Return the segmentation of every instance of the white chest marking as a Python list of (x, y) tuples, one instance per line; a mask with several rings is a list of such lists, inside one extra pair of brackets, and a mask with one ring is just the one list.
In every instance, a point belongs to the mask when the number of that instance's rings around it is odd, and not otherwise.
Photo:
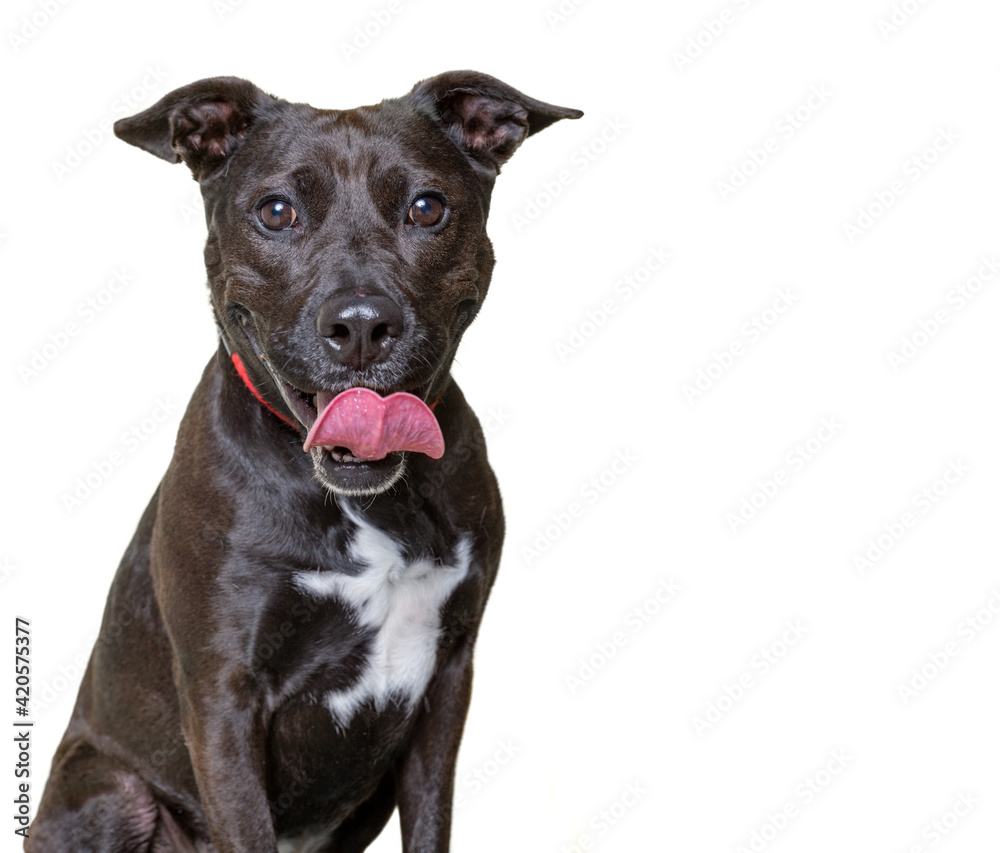
[(367, 700), (372, 700), (378, 710), (383, 710), (392, 697), (412, 706), (423, 694), (434, 672), (440, 629), (441, 608), (468, 572), (471, 558), (471, 546), (468, 537), (459, 541), (449, 564), (438, 564), (428, 559), (407, 562), (393, 539), (345, 507), (344, 513), (358, 528), (350, 549), (351, 557), (366, 568), (356, 576), (333, 573), (296, 573), (295, 583), (301, 591), (311, 595), (337, 597), (351, 608), (360, 627), (375, 630), (374, 640), (360, 678), (348, 689), (327, 693), (326, 704), (338, 725), (346, 726), (358, 708)]
[(321, 853), (327, 849), (333, 827), (293, 840), (278, 840), (278, 853)]

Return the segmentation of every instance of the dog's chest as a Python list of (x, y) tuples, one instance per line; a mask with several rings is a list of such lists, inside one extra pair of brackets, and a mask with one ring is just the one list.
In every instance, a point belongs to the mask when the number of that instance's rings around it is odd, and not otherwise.
[(407, 560), (396, 540), (349, 511), (345, 512), (357, 528), (348, 550), (352, 561), (362, 569), (356, 574), (333, 572), (298, 572), (293, 580), (300, 591), (315, 600), (334, 599), (346, 609), (354, 626), (369, 638), (356, 678), (346, 687), (327, 691), (322, 699), (337, 725), (346, 728), (359, 708), (370, 702), (380, 712), (394, 702), (410, 709), (423, 694), (433, 674), (442, 627), (442, 609), (454, 590), (469, 572), (471, 549), (469, 539), (460, 539), (446, 563), (428, 559)]

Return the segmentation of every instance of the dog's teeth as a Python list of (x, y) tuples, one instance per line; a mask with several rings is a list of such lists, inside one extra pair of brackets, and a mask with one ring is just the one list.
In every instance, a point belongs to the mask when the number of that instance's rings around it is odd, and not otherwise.
[(337, 451), (333, 446), (321, 445), (321, 449), (329, 453), (330, 453), (332, 459), (339, 463), (359, 463), (363, 461), (362, 459), (346, 452)]

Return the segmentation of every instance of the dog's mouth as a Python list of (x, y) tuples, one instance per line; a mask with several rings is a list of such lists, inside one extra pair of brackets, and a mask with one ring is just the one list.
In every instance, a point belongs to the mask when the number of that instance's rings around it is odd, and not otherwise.
[(297, 419), (308, 431), (318, 416), (317, 399), (316, 393), (309, 393), (293, 386), (276, 374), (267, 361), (261, 356), (262, 362), (277, 385), (288, 407)]
[(307, 433), (303, 449), (310, 454), (317, 478), (333, 492), (355, 495), (375, 494), (387, 489), (403, 475), (406, 452), (419, 452), (438, 459), (444, 452), (443, 438), (436, 419), (425, 401), (430, 389), (429, 384), (407, 390), (394, 390), (383, 397), (383, 389), (356, 385), (344, 388), (309, 391), (295, 387), (276, 370), (264, 354), (245, 315), (238, 313), (237, 318), (251, 348), (274, 382), (288, 408)]

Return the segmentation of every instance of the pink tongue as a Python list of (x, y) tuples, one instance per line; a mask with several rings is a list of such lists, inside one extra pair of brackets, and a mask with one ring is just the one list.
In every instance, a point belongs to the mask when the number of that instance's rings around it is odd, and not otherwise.
[[(304, 445), (306, 451), (315, 446), (347, 448), (356, 458), (372, 461), (378, 460), (395, 451), (411, 451), (423, 453), (437, 460), (444, 454), (444, 440), (439, 426), (430, 408), (414, 395), (401, 391), (384, 398), (367, 388), (352, 388), (341, 393), (325, 405), (309, 432)], [(317, 408), (325, 403), (324, 394), (316, 394)]]

